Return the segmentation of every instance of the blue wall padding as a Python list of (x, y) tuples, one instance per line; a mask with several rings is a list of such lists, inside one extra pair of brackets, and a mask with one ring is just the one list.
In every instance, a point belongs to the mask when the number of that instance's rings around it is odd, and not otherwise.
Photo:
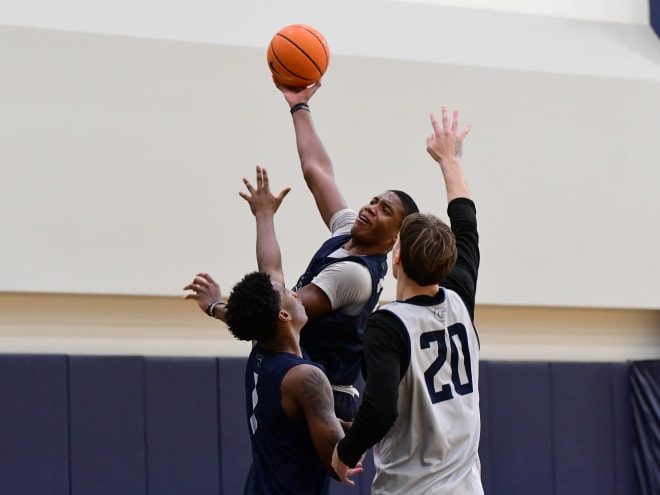
[(0, 357), (0, 494), (38, 495), (70, 495), (69, 480), (67, 376), (67, 361), (65, 356), (8, 355)]
[(635, 475), (633, 456), (629, 454), (634, 451), (634, 430), (630, 427), (633, 423), (630, 376), (630, 363), (610, 363), (610, 373), (612, 385), (613, 436), (614, 474), (614, 493), (624, 495), (639, 495), (639, 489)]
[(219, 405), (220, 415), (220, 442), (222, 469), (222, 494), (229, 495), (242, 493), (244, 484), (251, 462), (251, 450), (245, 405), (245, 368), (246, 358), (224, 358), (218, 360), (218, 389), (221, 400)]
[(613, 432), (615, 427), (612, 408), (613, 402), (611, 377), (609, 371), (609, 364), (595, 363), (553, 363), (551, 366), (553, 434), (554, 447), (555, 487), (557, 493), (568, 495), (582, 495), (586, 493), (597, 493), (601, 495), (615, 495), (615, 487), (613, 470), (614, 454), (614, 443), (612, 435), (604, 435), (603, 432)]
[(220, 488), (220, 471), (218, 426), (219, 422), (216, 358), (151, 358), (145, 359), (145, 383), (147, 476), (149, 492), (164, 495), (194, 494), (199, 495), (218, 495)]
[(481, 432), (479, 450), (479, 454), (482, 470), (482, 482), (485, 494), (492, 493), (491, 454), (492, 449), (491, 445), (492, 429), (490, 421), (491, 414), (490, 410), (490, 388), (489, 383), (490, 363), (486, 361), (480, 361), (479, 366), (479, 385), (480, 401), (481, 423)]
[[(240, 495), (250, 465), (251, 453), (245, 409), (244, 358), (171, 358), (96, 356), (0, 355), (0, 495), (176, 495)], [(630, 363), (568, 363), (482, 361), (480, 365), (482, 478), (486, 495), (570, 495), (574, 494), (635, 495), (639, 492), (633, 459), (634, 435), (629, 377)], [(365, 471), (353, 488), (332, 481), (332, 495), (369, 495), (374, 469), (370, 452), (365, 459)]]
[(373, 460), (373, 455), (371, 450), (366, 453), (363, 463), (364, 472), (361, 476), (356, 478), (357, 483), (358, 482), (360, 490), (359, 491), (360, 495), (371, 495), (371, 484), (375, 474), (375, 468)]
[(491, 494), (513, 495), (555, 495), (553, 479), (552, 459), (553, 445), (549, 365), (545, 363), (503, 362), (489, 364), (487, 376), (480, 378), (488, 380), (489, 395), (481, 400), (489, 400), (491, 456), (489, 460), (491, 477)]
[(71, 486), (73, 494), (106, 495), (144, 495), (147, 489), (146, 472), (144, 385), (144, 360), (140, 357), (119, 357), (71, 356), (70, 361)]

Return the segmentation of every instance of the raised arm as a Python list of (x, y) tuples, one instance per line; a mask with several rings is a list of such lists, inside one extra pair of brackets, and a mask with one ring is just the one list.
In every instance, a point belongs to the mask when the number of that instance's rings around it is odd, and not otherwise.
[[(291, 369), (287, 374), (282, 383), (282, 401), (284, 410), (293, 420), (306, 422), (316, 450), (322, 463), (329, 474), (338, 481), (339, 478), (331, 466), (333, 452), (336, 444), (344, 435), (342, 427), (335, 414), (333, 394), (330, 384), (325, 374), (317, 366), (302, 364)], [(352, 475), (362, 473), (362, 465), (358, 464), (355, 468), (350, 469), (345, 472), (343, 481), (350, 485), (355, 485), (353, 481), (349, 479)]]
[(320, 82), (312, 86), (301, 89), (293, 89), (285, 87), (275, 82), (276, 87), (283, 93), (292, 113), (297, 147), (304, 179), (315, 200), (319, 212), (325, 224), (329, 227), (331, 217), (336, 212), (346, 207), (346, 203), (335, 181), (332, 162), (322, 142), (315, 129), (308, 104), (310, 99), (321, 86)]
[(465, 303), (472, 319), (474, 319), (475, 298), (480, 260), (479, 241), (475, 205), (461, 166), (461, 160), (463, 143), (470, 130), (468, 125), (462, 132), (458, 132), (458, 111), (453, 111), (453, 118), (450, 125), (447, 107), (442, 106), (442, 123), (438, 122), (435, 113), (430, 114), (434, 133), (427, 138), (427, 151), (440, 166), (447, 190), (448, 209), (452, 230), (455, 234), (458, 254), (457, 262), (448, 275), (441, 282), (442, 286), (456, 291)]
[(256, 189), (246, 178), (242, 179), (249, 193), (239, 192), (240, 196), (247, 201), (255, 218), (257, 231), (256, 242), (256, 248), (257, 262), (259, 271), (269, 274), (272, 280), (285, 284), (284, 279), (280, 247), (276, 237), (274, 225), (274, 216), (284, 198), (289, 192), (291, 188), (285, 188), (276, 197), (270, 191), (268, 174), (265, 168), (256, 166)]
[(458, 122), (459, 112), (454, 110), (453, 119), (450, 125), (447, 106), (442, 106), (442, 123), (438, 122), (435, 112), (430, 114), (433, 132), (426, 140), (427, 151), (440, 166), (446, 187), (448, 203), (457, 198), (461, 197), (472, 199), (470, 191), (462, 171), (460, 161), (462, 154), (463, 142), (472, 127), (468, 125), (463, 131), (458, 132)]
[[(244, 198), (249, 204), (252, 212), (255, 216), (257, 228), (257, 240), (256, 244), (257, 260), (259, 270), (269, 274), (272, 280), (278, 281), (284, 285), (284, 278), (282, 269), (281, 254), (274, 227), (274, 215), (290, 188), (283, 189), (276, 197), (270, 192), (268, 174), (265, 168), (256, 166), (256, 189), (245, 177), (243, 180), (249, 193), (238, 192), (240, 196)], [(217, 282), (208, 273), (198, 273), (190, 284), (186, 285), (183, 290), (192, 291), (183, 298), (196, 300), (201, 310), (210, 316), (227, 323), (225, 304), (222, 300), (221, 291)]]

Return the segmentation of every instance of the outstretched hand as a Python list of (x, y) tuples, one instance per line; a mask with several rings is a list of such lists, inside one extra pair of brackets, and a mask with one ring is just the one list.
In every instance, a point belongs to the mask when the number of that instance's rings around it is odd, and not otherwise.
[(281, 91), (290, 107), (291, 107), (299, 103), (308, 103), (311, 98), (321, 86), (321, 81), (307, 87), (301, 88), (291, 88), (283, 85), (274, 78), (272, 79), (276, 87)]
[(240, 196), (247, 201), (252, 212), (256, 217), (263, 214), (267, 214), (274, 215), (281, 204), (284, 198), (290, 191), (290, 187), (285, 188), (276, 196), (271, 193), (269, 185), (269, 177), (266, 169), (259, 166), (256, 167), (256, 188), (244, 177), (243, 181), (249, 193), (239, 192)]
[(447, 106), (442, 106), (442, 122), (440, 124), (435, 113), (430, 113), (431, 121), (434, 132), (426, 139), (427, 152), (431, 155), (434, 160), (442, 165), (447, 162), (452, 160), (459, 159), (462, 155), (463, 142), (472, 128), (469, 124), (462, 132), (458, 132), (458, 122), (459, 114), (458, 110), (453, 110), (453, 119), (450, 126)]
[(345, 464), (339, 457), (337, 452), (337, 448), (335, 447), (332, 458), (331, 465), (333, 469), (337, 475), (340, 481), (350, 486), (355, 486), (355, 482), (349, 478), (354, 475), (362, 474), (363, 470), (362, 462), (358, 462), (354, 468), (351, 468)]
[(196, 300), (201, 310), (205, 312), (208, 306), (212, 303), (217, 301), (221, 301), (221, 291), (217, 282), (208, 273), (198, 273), (192, 282), (184, 287), (183, 290), (188, 290), (193, 292), (185, 295), (184, 299), (192, 299)]

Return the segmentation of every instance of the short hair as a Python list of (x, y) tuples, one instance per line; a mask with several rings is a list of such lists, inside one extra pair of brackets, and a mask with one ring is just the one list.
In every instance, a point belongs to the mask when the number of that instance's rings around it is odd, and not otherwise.
[(456, 263), (457, 257), (457, 250), (455, 237), (450, 227), (444, 222), (435, 216), (428, 214), (413, 213), (404, 219), (400, 232), (400, 254), (401, 266), (408, 277), (418, 284), (423, 286), (437, 284), (446, 276)]
[(417, 205), (411, 196), (404, 192), (399, 190), (388, 190), (397, 196), (401, 202), (403, 207), (402, 217), (404, 218), (413, 213), (418, 213), (419, 210)]
[(278, 323), (278, 314), (280, 309), (281, 301), (279, 292), (274, 288), (269, 275), (262, 272), (253, 272), (244, 276), (242, 280), (234, 286), (227, 302), (227, 323), (230, 331), (234, 337), (240, 340), (267, 342), (277, 335)]

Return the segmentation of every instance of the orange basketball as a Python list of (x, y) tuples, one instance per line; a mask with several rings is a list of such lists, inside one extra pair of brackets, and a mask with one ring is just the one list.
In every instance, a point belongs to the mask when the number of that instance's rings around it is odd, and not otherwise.
[(310, 26), (302, 24), (294, 24), (285, 27), (278, 31), (272, 39), (268, 47), (267, 56), (268, 65), (273, 76), (282, 85), (294, 88), (308, 86), (319, 81), (324, 74), (329, 64), (330, 54), (327, 42), (320, 32)]

